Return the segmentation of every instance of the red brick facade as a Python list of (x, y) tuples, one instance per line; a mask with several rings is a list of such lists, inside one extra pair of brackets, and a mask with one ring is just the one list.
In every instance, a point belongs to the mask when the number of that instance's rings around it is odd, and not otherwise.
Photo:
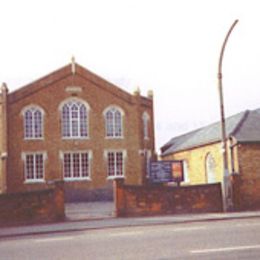
[[(87, 150), (89, 162), (89, 179), (65, 181), (65, 193), (68, 200), (77, 199), (95, 199), (112, 196), (112, 182), (108, 176), (108, 151), (120, 151), (123, 155), (123, 176), (126, 184), (141, 184), (145, 175), (146, 153), (151, 157), (154, 153), (154, 135), (153, 102), (152, 95), (144, 97), (138, 92), (132, 95), (101, 78), (77, 64), (74, 66), (70, 64), (18, 90), (7, 95), (7, 141), (8, 145), (7, 151), (0, 151), (7, 153), (7, 192), (29, 191), (48, 188), (48, 180), (64, 180), (64, 152), (75, 153)], [(88, 135), (84, 138), (73, 138), (67, 139), (62, 136), (62, 105), (72, 100), (81, 102), (87, 109)], [(25, 138), (24, 111), (31, 106), (37, 106), (43, 113), (43, 137), (32, 141)], [(44, 182), (25, 182), (25, 166), (26, 154), (37, 153), (43, 154)], [(118, 138), (107, 138), (104, 112), (110, 107), (116, 107), (122, 112), (122, 136)], [(148, 117), (148, 137), (144, 137), (144, 122), (143, 118), (144, 112)], [(2, 90), (2, 99), (4, 94)]]
[(233, 176), (233, 185), (234, 205), (236, 210), (254, 210), (260, 208), (260, 159), (259, 161), (260, 155), (260, 144), (248, 144), (240, 144), (236, 146), (237, 150), (237, 153), (239, 169), (238, 173)]

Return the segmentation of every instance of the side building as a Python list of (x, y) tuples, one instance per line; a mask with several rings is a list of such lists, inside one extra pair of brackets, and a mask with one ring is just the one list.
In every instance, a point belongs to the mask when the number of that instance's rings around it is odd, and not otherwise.
[[(234, 178), (233, 187), (236, 198), (237, 209), (252, 209), (259, 208), (260, 202), (260, 109), (252, 111), (248, 110), (230, 117), (226, 119), (227, 141), (227, 148), (229, 172)], [(182, 160), (184, 167), (184, 183), (181, 185), (188, 185), (223, 182), (223, 146), (221, 140), (221, 134), (220, 123), (218, 122), (179, 136), (174, 137), (161, 148), (161, 154), (162, 160)]]
[(0, 99), (1, 99), (0, 116), (1, 121), (0, 136), (1, 161), (0, 192), (14, 192), (29, 191), (47, 188), (50, 183), (55, 180), (64, 180), (66, 201), (81, 200), (88, 200), (111, 199), (113, 192), (113, 178), (123, 178), (127, 184), (142, 184), (146, 176), (147, 164), (154, 153), (154, 131), (153, 100), (152, 91), (145, 98), (137, 91), (132, 95), (73, 62), (72, 63), (40, 79), (13, 92), (9, 93), (7, 87), (3, 83)]

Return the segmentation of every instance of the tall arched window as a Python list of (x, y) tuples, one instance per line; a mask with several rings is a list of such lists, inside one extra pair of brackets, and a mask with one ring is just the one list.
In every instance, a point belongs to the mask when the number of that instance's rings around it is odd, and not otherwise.
[(143, 131), (144, 139), (149, 139), (149, 123), (150, 117), (148, 113), (146, 112), (144, 112), (142, 117), (143, 121)]
[(119, 138), (123, 137), (123, 112), (119, 109), (115, 107), (111, 107), (104, 111), (105, 121), (106, 133), (106, 137), (113, 138)]
[(70, 100), (62, 105), (62, 136), (66, 138), (83, 138), (88, 136), (88, 110), (86, 106), (83, 102), (81, 102), (78, 100)]
[(187, 160), (183, 160), (183, 168), (184, 182), (189, 183), (190, 182), (188, 168), (188, 164)]
[(36, 106), (32, 106), (27, 108), (26, 108), (23, 113), (24, 117), (24, 135), (26, 139), (41, 139), (43, 136), (43, 110)]
[(207, 179), (208, 183), (215, 183), (216, 181), (216, 164), (214, 158), (211, 153), (208, 153), (206, 157), (206, 169)]

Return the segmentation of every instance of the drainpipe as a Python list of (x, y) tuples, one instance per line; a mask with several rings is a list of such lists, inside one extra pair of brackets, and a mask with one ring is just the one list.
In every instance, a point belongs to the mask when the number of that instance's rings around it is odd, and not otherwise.
[[(2, 131), (1, 135), (2, 140), (0, 143), (0, 153), (1, 151), (0, 158), (2, 167), (0, 170), (1, 170), (0, 174), (2, 174), (2, 176), (0, 176), (0, 193), (6, 193), (7, 191), (7, 168), (8, 148), (8, 142), (7, 144), (8, 138), (7, 133), (8, 133), (7, 112), (7, 106), (8, 100), (7, 102), (8, 90), (7, 86), (4, 82), (1, 87), (0, 99), (1, 105), (0, 103), (1, 110), (0, 112), (1, 116), (0, 120), (1, 118)], [(2, 184), (1, 182), (2, 179)]]
[(234, 160), (234, 148), (236, 145), (237, 144), (233, 144), (233, 139), (231, 136), (229, 139), (230, 143), (229, 148), (230, 148), (230, 152), (231, 168), (231, 173), (232, 175), (235, 171)]

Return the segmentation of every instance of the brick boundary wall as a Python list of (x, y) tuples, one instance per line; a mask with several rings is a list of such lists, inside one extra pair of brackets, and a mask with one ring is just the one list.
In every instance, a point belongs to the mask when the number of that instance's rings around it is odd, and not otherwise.
[(184, 213), (222, 212), (223, 210), (221, 188), (221, 184), (219, 183), (214, 184), (198, 185), (174, 187), (159, 185), (132, 186), (128, 185), (124, 185), (123, 180), (115, 180), (114, 185), (116, 212), (116, 217), (145, 216), (160, 215)]
[(61, 221), (65, 219), (64, 192), (64, 181), (55, 181), (50, 185), (54, 187), (45, 190), (26, 192), (18, 193), (0, 194), (0, 226), (5, 226), (23, 224), (46, 223), (52, 222)]
[(260, 191), (260, 178), (243, 179), (239, 174), (233, 174), (232, 178), (233, 190), (233, 196), (234, 210), (236, 211), (255, 210), (259, 210), (260, 208), (260, 196), (258, 195)]

